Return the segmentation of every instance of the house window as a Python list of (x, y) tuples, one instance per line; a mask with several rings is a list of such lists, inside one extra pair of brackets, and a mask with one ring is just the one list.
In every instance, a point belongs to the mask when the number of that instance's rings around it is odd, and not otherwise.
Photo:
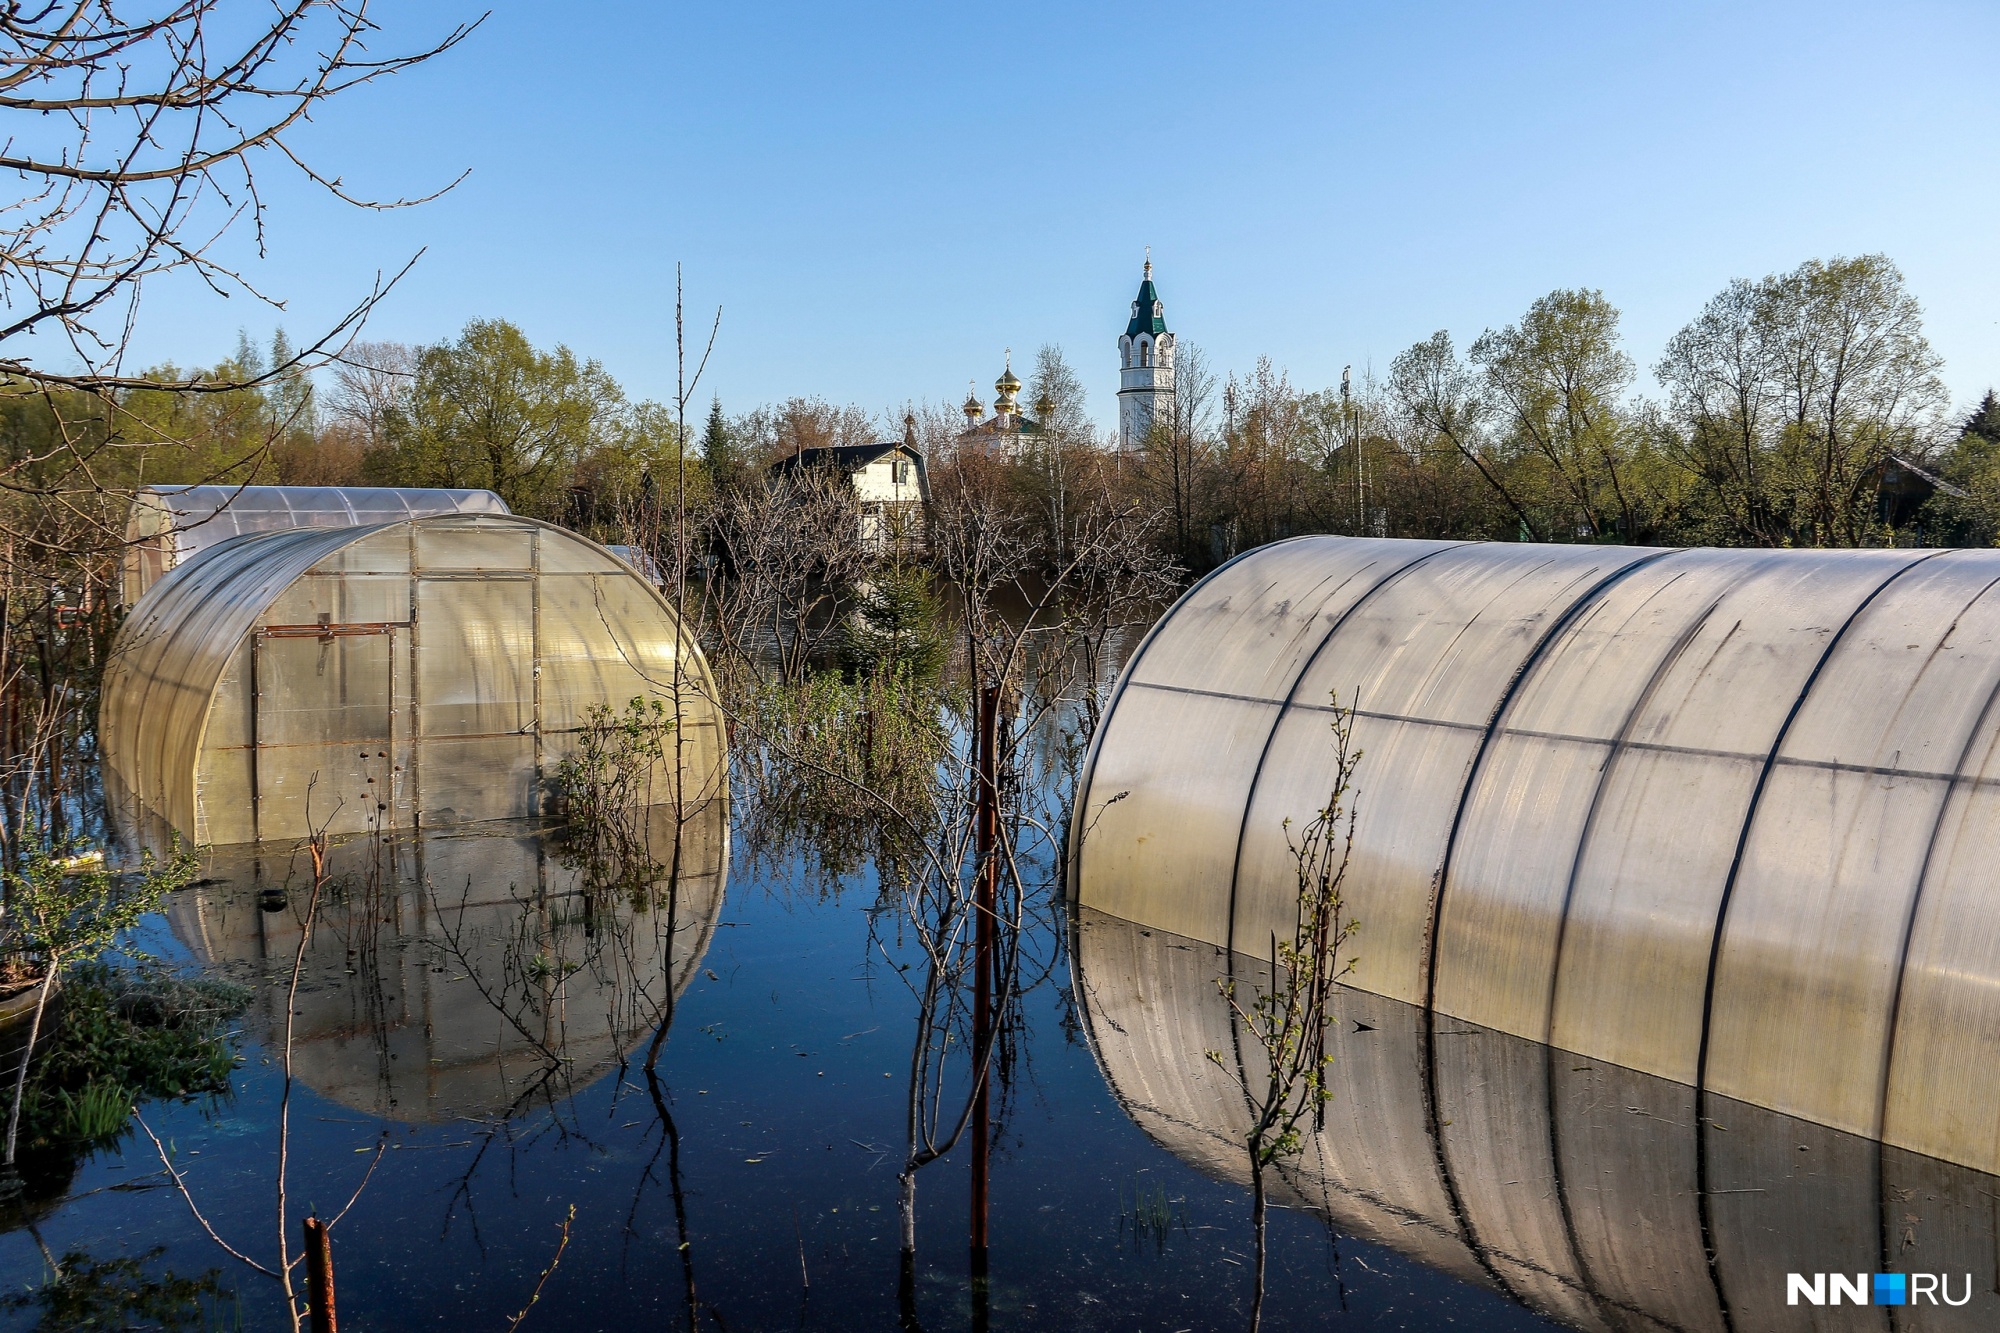
[(893, 483), (899, 485), (903, 485), (909, 482), (910, 463), (900, 460), (893, 463)]

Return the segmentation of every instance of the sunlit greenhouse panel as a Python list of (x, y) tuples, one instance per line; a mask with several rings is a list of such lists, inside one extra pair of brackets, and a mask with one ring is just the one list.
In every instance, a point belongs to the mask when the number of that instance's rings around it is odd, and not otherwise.
[(107, 668), (101, 723), (107, 785), (143, 829), (217, 845), (379, 829), (427, 827), (555, 813), (556, 771), (591, 721), (618, 723), (637, 705), (649, 711), (655, 758), (644, 782), (648, 803), (717, 801), (723, 794), (725, 755), (714, 690), (698, 648), (658, 592), (602, 547), (556, 527), (513, 516), (467, 514), (344, 528), (308, 528), (243, 535), (173, 570), (140, 602), (120, 632)]
[(1113, 915), (1262, 958), (1292, 933), (1299, 890), (1293, 833), (1327, 803), (1333, 783), (1332, 709), (1354, 709), (1356, 838), (1344, 888), (1356, 987), (1531, 1040), (1986, 1171), (2000, 1167), (2000, 887), (1990, 873), (2000, 849), (2000, 552), (1967, 549), (1719, 550), (1361, 540), (1326, 536), (1277, 543), (1229, 563), (1191, 590), (1132, 658), (1095, 745), (1076, 808), (1071, 850), (1080, 901)]
[(130, 608), (170, 570), (229, 540), (248, 533), (286, 529), (357, 527), (428, 516), (461, 513), (509, 514), (509, 506), (491, 490), (344, 486), (236, 486), (225, 484), (143, 486), (133, 493), (127, 519), (121, 570), (122, 602)]

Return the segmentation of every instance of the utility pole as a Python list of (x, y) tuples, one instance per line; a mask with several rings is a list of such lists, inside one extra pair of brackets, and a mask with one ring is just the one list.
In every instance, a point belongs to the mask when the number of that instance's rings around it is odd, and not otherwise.
[(1343, 424), (1347, 429), (1348, 445), (1354, 470), (1355, 488), (1357, 503), (1357, 535), (1366, 535), (1366, 502), (1361, 463), (1358, 436), (1351, 396), (1351, 365), (1343, 367), (1340, 390)]

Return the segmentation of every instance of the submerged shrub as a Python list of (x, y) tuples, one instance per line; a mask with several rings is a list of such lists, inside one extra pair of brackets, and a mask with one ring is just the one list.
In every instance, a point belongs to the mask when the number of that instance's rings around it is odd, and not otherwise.
[(938, 804), (945, 790), (945, 763), (953, 751), (952, 694), (943, 685), (887, 670), (852, 680), (836, 672), (821, 672), (799, 684), (769, 683), (736, 699), (739, 749), (734, 771), (743, 808), (752, 812), (751, 840), (810, 846), (826, 870), (837, 876), (850, 872), (870, 855), (892, 854), (900, 841), (927, 836), (938, 820)]
[(124, 1132), (131, 1107), (140, 1100), (227, 1093), (236, 1055), (227, 1023), (247, 1005), (250, 994), (241, 987), (211, 979), (182, 977), (161, 966), (116, 965), (100, 961), (80, 965), (67, 974), (53, 1031), (44, 1036), (32, 1068), (22, 1108), (22, 1135), (26, 1148), (37, 1154), (68, 1152), (107, 1144)]
[(558, 765), (555, 781), (562, 809), (573, 827), (592, 833), (614, 835), (625, 830), (638, 810), (674, 799), (671, 783), (675, 765), (672, 747), (679, 720), (662, 699), (633, 697), (621, 714), (598, 702), (588, 706), (572, 753)]

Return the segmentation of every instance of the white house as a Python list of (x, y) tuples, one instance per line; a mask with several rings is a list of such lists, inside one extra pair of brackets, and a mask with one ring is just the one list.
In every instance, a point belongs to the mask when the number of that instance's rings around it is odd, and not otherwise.
[[(774, 486), (781, 484), (786, 477), (806, 468), (825, 468), (847, 477), (860, 504), (860, 540), (867, 549), (880, 553), (897, 546), (921, 545), (923, 509), (931, 497), (924, 457), (909, 439), (863, 445), (809, 448), (775, 463), (770, 470)], [(914, 434), (914, 420), (906, 421), (907, 434)]]

